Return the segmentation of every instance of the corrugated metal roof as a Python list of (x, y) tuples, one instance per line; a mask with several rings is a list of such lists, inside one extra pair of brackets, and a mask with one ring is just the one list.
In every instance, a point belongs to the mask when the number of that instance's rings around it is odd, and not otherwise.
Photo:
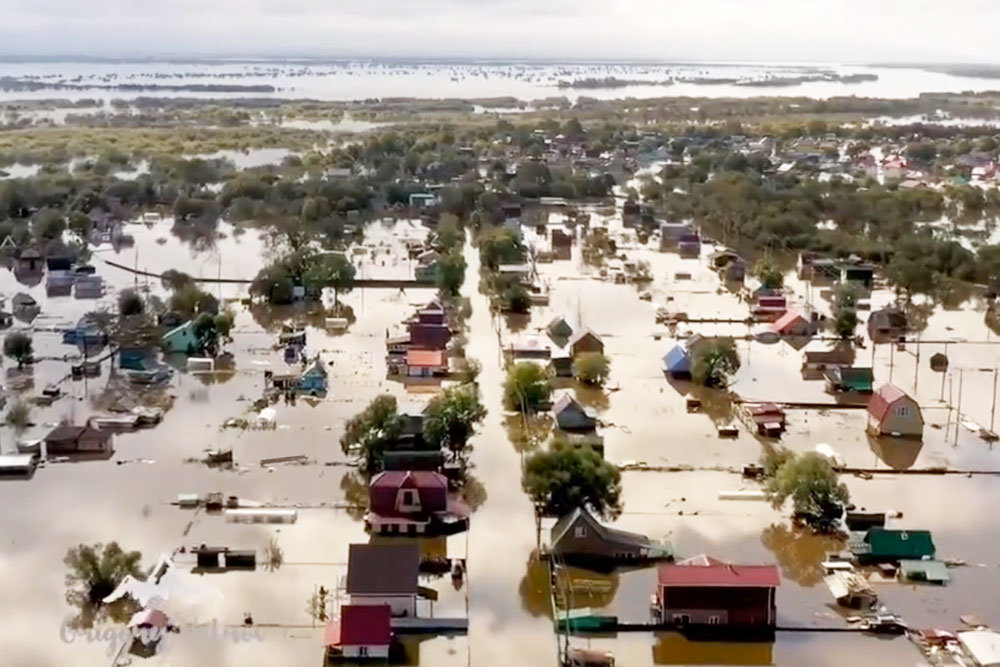
[(735, 587), (766, 588), (780, 586), (780, 578), (777, 565), (746, 565), (714, 564), (705, 566), (701, 565), (689, 565), (671, 564), (660, 566), (658, 573), (659, 584), (666, 586), (693, 587)]

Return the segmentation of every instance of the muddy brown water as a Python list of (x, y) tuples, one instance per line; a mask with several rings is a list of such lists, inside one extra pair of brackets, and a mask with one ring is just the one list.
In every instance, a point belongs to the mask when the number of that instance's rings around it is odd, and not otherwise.
[[(347, 333), (334, 336), (308, 324), (309, 349), (331, 363), (330, 394), (323, 400), (276, 405), (278, 428), (271, 431), (220, 429), (226, 418), (245, 416), (263, 387), (263, 371), (286, 368), (275, 343), (278, 319), (256, 316), (237, 306), (233, 373), (205, 377), (178, 372), (166, 391), (173, 403), (161, 426), (118, 436), (112, 461), (47, 465), (28, 481), (0, 481), (4, 547), (0, 552), (5, 663), (107, 665), (106, 643), (60, 638), (60, 623), (74, 612), (65, 602), (63, 555), (74, 544), (115, 541), (143, 552), (147, 565), (160, 553), (204, 543), (261, 550), (274, 537), (285, 560), (275, 571), (187, 576), (192, 584), (209, 585), (213, 594), (196, 605), (177, 600), (177, 619), (238, 625), (249, 611), (262, 632), (262, 642), (180, 641), (149, 665), (318, 664), (323, 629), (306, 614), (307, 599), (321, 585), (336, 591), (346, 571), (347, 545), (367, 539), (357, 511), (340, 508), (363, 497), (337, 444), (345, 421), (380, 393), (390, 392), (402, 401), (424, 403), (437, 391), (434, 385), (405, 386), (385, 380), (384, 335), (433, 294), (431, 290), (368, 290), (343, 296), (358, 317)], [(820, 561), (844, 543), (792, 529), (785, 514), (757, 501), (718, 501), (718, 491), (758, 488), (727, 471), (757, 460), (766, 444), (741, 429), (738, 439), (718, 440), (711, 421), (724, 407), (693, 415), (684, 410), (685, 385), (672, 385), (661, 375), (660, 360), (677, 335), (654, 324), (654, 309), (669, 298), (693, 315), (745, 313), (748, 306), (720, 286), (704, 263), (634, 245), (627, 252), (652, 264), (651, 302), (642, 301), (635, 286), (605, 283), (578, 258), (539, 267), (551, 287), (551, 302), (517, 324), (526, 332), (541, 328), (557, 313), (589, 326), (602, 337), (613, 363), (606, 393), (567, 388), (601, 416), (608, 460), (696, 468), (687, 472), (624, 472), (624, 511), (615, 526), (672, 540), (679, 557), (706, 553), (735, 562), (779, 564), (783, 582), (778, 594), (779, 624), (791, 626), (842, 627), (845, 621), (821, 582)], [(991, 623), (1000, 623), (997, 541), (988, 524), (1000, 496), (1000, 481), (993, 477), (897, 475), (893, 469), (946, 465), (963, 469), (1000, 470), (998, 454), (964, 426), (945, 434), (946, 404), (939, 401), (941, 379), (925, 362), (936, 347), (922, 344), (919, 369), (912, 354), (875, 349), (876, 379), (892, 378), (919, 398), (928, 423), (923, 443), (895, 450), (865, 436), (863, 410), (791, 410), (783, 445), (800, 452), (827, 441), (853, 466), (881, 470), (869, 480), (844, 476), (856, 504), (869, 509), (903, 511), (895, 526), (931, 529), (940, 555), (967, 560), (945, 587), (880, 583), (876, 590), (884, 603), (915, 626), (958, 628), (958, 615), (973, 612)], [(468, 248), (469, 277), (462, 293), (472, 301), (467, 352), (483, 364), (480, 386), (489, 413), (474, 439), (473, 472), (483, 491), (468, 534), (422, 544), (428, 552), (468, 556), (468, 582), (456, 591), (449, 578), (423, 581), (440, 592), (434, 615), (469, 615), (469, 636), (407, 641), (408, 661), (416, 665), (555, 664), (557, 645), (545, 575), (531, 559), (537, 543), (532, 508), (520, 487), (521, 460), (533, 445), (510, 442), (517, 435), (501, 408), (501, 345), (512, 336), (505, 320), (491, 317), (486, 298), (477, 292), (478, 256)], [(906, 639), (888, 641), (848, 634), (780, 633), (773, 644), (695, 643), (673, 634), (572, 639), (572, 645), (612, 650), (622, 665), (684, 664), (871, 665), (920, 664), (920, 655)], [(136, 234), (140, 268), (157, 271), (173, 267), (208, 276), (222, 269), (252, 275), (262, 250), (260, 237), (227, 235), (219, 250), (197, 250), (156, 228)], [(766, 345), (743, 341), (734, 390), (757, 399), (826, 401), (820, 382), (804, 381), (798, 372), (801, 356), (785, 343)], [(950, 345), (953, 404), (957, 404), (958, 368), (991, 368), (1000, 363), (1000, 353), (983, 321), (982, 303), (968, 302), (955, 310), (933, 312), (922, 335), (927, 341), (963, 338), (976, 343)], [(277, 526), (226, 524), (222, 518), (169, 505), (178, 493), (217, 491), (300, 509), (297, 524)], [(632, 622), (646, 621), (655, 568), (604, 575), (574, 574), (603, 581), (597, 594), (573, 596), (572, 606), (602, 608)], [(37, 425), (24, 435), (41, 435), (60, 417), (87, 418), (95, 400), (115, 385), (106, 362), (99, 379), (61, 384), (67, 396), (33, 413)], [(0, 293), (30, 292), (43, 305), (38, 328), (70, 325), (95, 303), (44, 297), (44, 285), (26, 288), (0, 271)], [(409, 225), (372, 228), (366, 263), (372, 272), (405, 272), (397, 238), (417, 230)], [(963, 419), (989, 424), (993, 372), (963, 371)], [(183, 461), (217, 446), (233, 447), (239, 470), (219, 471)], [(55, 358), (74, 351), (57, 333), (35, 333), (38, 355)], [(54, 360), (35, 364), (35, 392), (68, 373), (68, 363)], [(317, 464), (261, 469), (259, 459), (302, 454)], [(134, 284), (133, 276), (95, 262), (113, 291)], [(687, 330), (744, 335), (747, 327), (692, 325)], [(3, 426), (0, 443), (9, 452), (17, 436)], [(239, 297), (240, 286), (223, 286), (223, 298)], [(805, 286), (790, 278), (790, 285), (803, 300)], [(877, 291), (872, 303), (885, 303), (891, 295)], [(310, 318), (293, 310), (280, 314), (306, 321)], [(674, 278), (679, 270), (692, 273), (691, 281)]]

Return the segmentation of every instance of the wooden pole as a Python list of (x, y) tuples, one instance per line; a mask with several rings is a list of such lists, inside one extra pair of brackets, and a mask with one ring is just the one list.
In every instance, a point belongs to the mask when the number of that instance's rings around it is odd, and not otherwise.
[(964, 373), (964, 369), (960, 369), (960, 381), (958, 393), (958, 398), (956, 410), (955, 444), (957, 445), (958, 442), (959, 428), (961, 420), (961, 408), (963, 388)]
[(993, 392), (991, 410), (990, 430), (993, 431), (995, 424), (996, 403), (998, 382), (998, 370), (996, 366), (994, 369), (993, 388)]

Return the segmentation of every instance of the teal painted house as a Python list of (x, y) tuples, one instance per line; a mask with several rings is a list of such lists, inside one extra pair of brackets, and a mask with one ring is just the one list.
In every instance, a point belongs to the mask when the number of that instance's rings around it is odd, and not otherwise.
[(925, 530), (893, 530), (881, 528), (871, 528), (861, 540), (849, 543), (849, 548), (861, 564), (872, 564), (910, 560), (934, 559), (935, 553), (935, 546), (930, 532)]
[(192, 354), (197, 348), (197, 338), (195, 334), (193, 321), (187, 321), (164, 334), (162, 339), (165, 352), (170, 353), (175, 353)]
[(327, 381), (328, 379), (327, 372), (322, 362), (318, 357), (308, 365), (296, 382), (296, 390), (301, 393), (317, 396), (327, 393)]

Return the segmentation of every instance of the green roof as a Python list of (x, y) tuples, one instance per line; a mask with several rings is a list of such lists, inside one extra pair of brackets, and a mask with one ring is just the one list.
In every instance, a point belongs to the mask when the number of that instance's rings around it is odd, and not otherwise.
[(911, 580), (932, 582), (933, 583), (945, 583), (950, 579), (946, 564), (940, 561), (932, 560), (900, 560), (900, 567), (905, 577)]
[(910, 559), (919, 560), (927, 557), (932, 558), (935, 553), (935, 548), (930, 531), (921, 530), (904, 530), (870, 529), (865, 538), (870, 548), (870, 555), (876, 557), (894, 559)]

